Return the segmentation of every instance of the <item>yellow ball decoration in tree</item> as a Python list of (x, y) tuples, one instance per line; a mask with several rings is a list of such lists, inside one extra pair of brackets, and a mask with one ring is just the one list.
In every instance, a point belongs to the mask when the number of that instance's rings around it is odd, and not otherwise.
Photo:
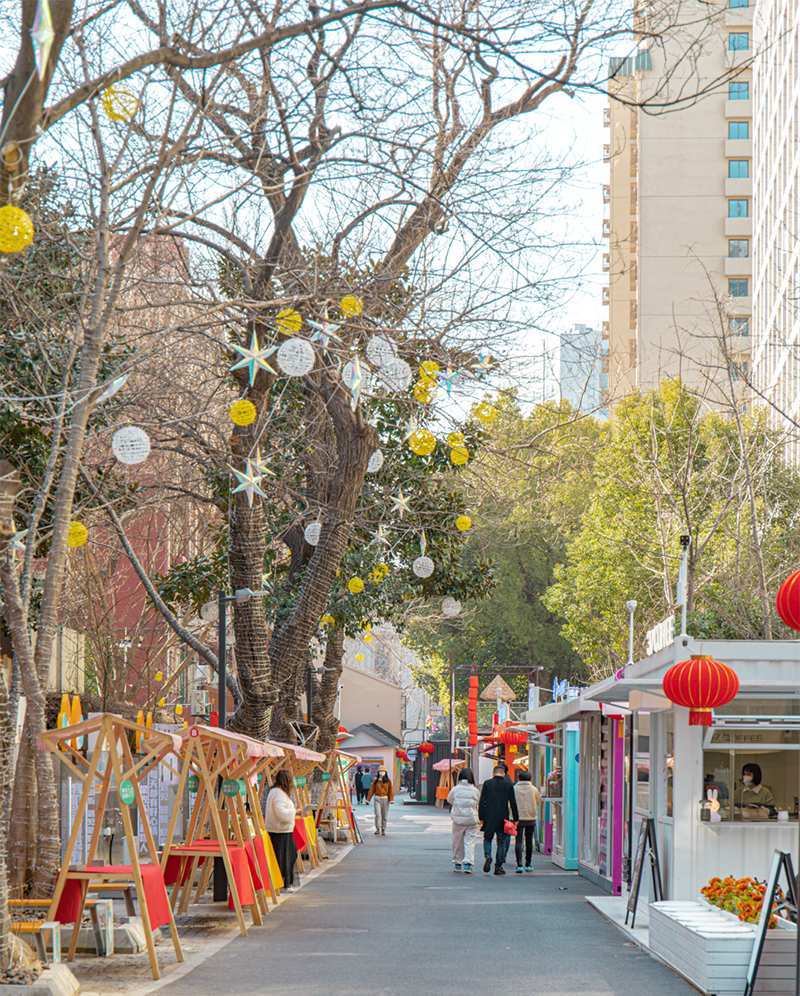
[(440, 369), (438, 365), (435, 361), (429, 360), (422, 363), (420, 367), (420, 376), (434, 379), (436, 374), (439, 373)]
[(340, 305), (341, 309), (346, 315), (353, 317), (360, 315), (363, 310), (363, 301), (355, 295), (347, 295), (341, 299)]
[(413, 392), (415, 397), (420, 403), (429, 404), (434, 400), (436, 392), (436, 384), (432, 379), (423, 377), (414, 385)]
[(329, 614), (326, 614), (322, 616), (320, 621), (322, 625), (330, 625), (335, 623), (335, 620), (333, 616)]
[(348, 583), (348, 587), (351, 593), (358, 594), (364, 590), (364, 581), (359, 577), (353, 576)]
[(284, 309), (277, 315), (276, 323), (280, 331), (288, 335), (298, 332), (302, 326), (302, 319), (300, 315), (297, 311), (290, 309)]
[(164, 708), (166, 703), (164, 697), (163, 697), (158, 700), (158, 706), (163, 708), (163, 706)]
[(414, 431), (409, 437), (408, 443), (413, 452), (418, 455), (423, 456), (430, 454), (435, 448), (436, 444), (436, 440), (433, 434), (427, 429), (422, 429)]
[(67, 544), (69, 547), (76, 548), (86, 544), (88, 537), (88, 530), (82, 523), (75, 521), (70, 525), (67, 537)]
[(373, 637), (371, 633), (367, 633), (364, 637), (364, 642), (366, 643), (370, 643), (373, 641)]
[(101, 106), (109, 119), (116, 122), (127, 122), (132, 119), (139, 107), (139, 102), (136, 96), (130, 89), (118, 85), (108, 87), (100, 96)]
[(25, 211), (12, 205), (6, 205), (0, 208), (0, 252), (11, 254), (22, 251), (30, 245), (34, 236), (34, 227), (31, 219)]
[(179, 716), (183, 715), (183, 705), (179, 703), (175, 707), (175, 714)]
[(159, 671), (156, 672), (155, 677), (155, 682), (159, 682), (163, 681), (164, 677), (163, 672), (159, 670)]
[(487, 402), (482, 402), (477, 407), (474, 413), (476, 418), (482, 423), (487, 424), (493, 421), (497, 413), (493, 405)]
[(450, 459), (453, 464), (457, 466), (464, 465), (468, 459), (468, 453), (466, 449), (452, 449), (450, 453)]
[(460, 515), (456, 520), (456, 527), (461, 531), (465, 531), (470, 529), (472, 525), (472, 521), (469, 517), (465, 515)]
[(453, 431), (447, 435), (446, 439), (448, 444), (455, 449), (461, 449), (465, 448), (465, 442), (463, 434), (459, 431)]
[(364, 658), (364, 654), (359, 653), (355, 656), (355, 660), (358, 662), (363, 662)]
[(251, 401), (244, 399), (240, 399), (232, 404), (230, 411), (230, 417), (235, 424), (241, 426), (246, 426), (255, 422), (257, 415), (256, 409)]

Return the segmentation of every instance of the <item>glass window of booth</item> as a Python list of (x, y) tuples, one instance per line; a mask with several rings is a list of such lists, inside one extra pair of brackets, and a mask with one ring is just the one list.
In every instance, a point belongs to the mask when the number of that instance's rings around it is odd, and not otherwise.
[(650, 714), (646, 712), (636, 712), (634, 716), (634, 759), (635, 771), (634, 802), (635, 808), (649, 814), (650, 810), (650, 742), (651, 720)]
[(669, 817), (673, 817), (673, 793), (674, 771), (674, 731), (675, 719), (674, 710), (670, 710), (664, 717), (664, 739), (662, 763), (662, 778), (664, 798), (664, 814)]
[(705, 730), (703, 746), (704, 782), (700, 813), (700, 819), (717, 821), (716, 812), (721, 821), (746, 822), (798, 818), (798, 777), (800, 773), (800, 696), (773, 697), (765, 696), (757, 698), (738, 698), (714, 711), (712, 726)]

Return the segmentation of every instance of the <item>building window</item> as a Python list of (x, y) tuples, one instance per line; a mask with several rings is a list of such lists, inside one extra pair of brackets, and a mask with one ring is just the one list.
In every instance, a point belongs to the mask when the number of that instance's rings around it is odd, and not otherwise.
[(731, 335), (742, 336), (749, 336), (749, 318), (745, 317), (730, 317), (729, 327)]
[(749, 49), (749, 34), (745, 32), (735, 32), (729, 34), (729, 51), (741, 51)]
[(733, 199), (728, 201), (728, 218), (747, 218), (749, 215), (749, 203), (747, 199)]
[(729, 84), (729, 99), (733, 101), (736, 100), (749, 100), (749, 83), (741, 81), (731, 81)]
[(748, 284), (749, 282), (747, 278), (730, 278), (728, 281), (728, 292), (731, 297), (748, 297)]
[(728, 254), (729, 258), (745, 258), (749, 257), (749, 239), (731, 239), (729, 242), (729, 250)]
[(749, 122), (745, 121), (732, 121), (728, 123), (728, 128), (729, 132), (728, 137), (731, 140), (738, 140), (749, 139)]
[(744, 179), (749, 178), (749, 160), (729, 160), (729, 171), (728, 176), (732, 179)]

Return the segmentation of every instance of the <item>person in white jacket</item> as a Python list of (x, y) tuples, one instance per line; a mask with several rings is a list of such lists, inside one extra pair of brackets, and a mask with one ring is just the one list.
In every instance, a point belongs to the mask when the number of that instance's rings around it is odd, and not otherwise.
[(271, 839), (284, 885), (282, 892), (294, 892), (295, 867), (297, 859), (297, 849), (294, 839), (296, 808), (291, 795), (292, 789), (292, 778), (284, 768), (276, 774), (275, 783), (268, 793), (266, 802), (265, 827)]
[(450, 815), (452, 822), (452, 851), (455, 871), (471, 874), (473, 870), (475, 845), (479, 835), (478, 803), (479, 795), (471, 769), (463, 768), (459, 774), (457, 785), (448, 794), (447, 801), (451, 808)]

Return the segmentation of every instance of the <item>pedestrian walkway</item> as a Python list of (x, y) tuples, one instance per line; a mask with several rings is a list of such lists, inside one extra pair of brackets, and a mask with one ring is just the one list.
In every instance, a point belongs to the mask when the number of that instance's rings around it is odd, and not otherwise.
[(483, 996), (490, 993), (517, 996), (691, 996), (696, 991), (630, 941), (586, 902), (586, 895), (603, 895), (584, 879), (558, 870), (544, 856), (534, 855), (534, 874), (515, 875), (512, 857), (504, 877), (483, 874), (476, 855), (477, 871), (471, 876), (452, 872), (449, 815), (432, 807), (404, 807), (393, 804), (386, 837), (374, 837), (371, 808), (355, 807), (365, 842), (295, 894), (247, 938), (236, 937), (200, 965), (158, 990), (164, 996), (417, 996)]

